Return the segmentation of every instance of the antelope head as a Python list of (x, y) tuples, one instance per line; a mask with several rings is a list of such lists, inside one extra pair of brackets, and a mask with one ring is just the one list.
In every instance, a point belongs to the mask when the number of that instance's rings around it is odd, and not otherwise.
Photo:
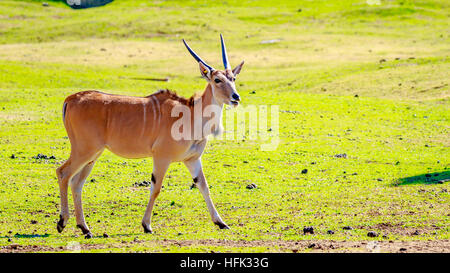
[(222, 35), (220, 35), (221, 41), (222, 57), (223, 63), (225, 70), (217, 70), (212, 67), (205, 62), (191, 49), (183, 38), (183, 42), (189, 52), (199, 64), (200, 72), (203, 78), (211, 85), (214, 98), (218, 103), (230, 105), (235, 107), (239, 105), (240, 97), (236, 90), (235, 84), (236, 76), (240, 73), (241, 69), (244, 64), (244, 60), (237, 66), (232, 70), (228, 60), (227, 53), (224, 41)]

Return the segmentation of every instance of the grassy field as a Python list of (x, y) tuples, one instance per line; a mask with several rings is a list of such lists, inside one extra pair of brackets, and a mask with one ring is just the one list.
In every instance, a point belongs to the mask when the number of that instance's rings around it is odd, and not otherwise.
[[(59, 1), (47, 1), (48, 8), (39, 1), (21, 1), (1, 0), (0, 9), (0, 251), (177, 252), (240, 252), (379, 251), (383, 252), (450, 251), (450, 197), (448, 192), (450, 175), (450, 5), (448, 1), (381, 1), (380, 5), (369, 4), (377, 1), (216, 1), (116, 1), (103, 7), (75, 11)], [(84, 210), (94, 238), (85, 240), (76, 227), (71, 196), (69, 200), (72, 216), (63, 234), (58, 234), (56, 228), (59, 212), (59, 192), (55, 170), (69, 155), (70, 147), (61, 118), (62, 100), (71, 93), (92, 89), (118, 94), (144, 96), (163, 88), (173, 89), (185, 97), (202, 91), (206, 84), (199, 76), (198, 67), (181, 43), (182, 37), (213, 66), (221, 68), (219, 32), (225, 35), (230, 61), (234, 67), (244, 58), (246, 62), (236, 84), (244, 105), (280, 105), (280, 143), (276, 151), (261, 151), (259, 142), (211, 140), (202, 159), (215, 205), (232, 230), (220, 230), (212, 224), (200, 191), (189, 188), (193, 180), (181, 162), (172, 164), (166, 176), (162, 192), (157, 200), (152, 225), (155, 234), (144, 234), (140, 224), (149, 196), (149, 188), (133, 186), (137, 182), (151, 179), (152, 159), (127, 160), (105, 151), (84, 187)], [(145, 78), (169, 78), (168, 82), (135, 80)], [(314, 227), (314, 234), (304, 234), (303, 227)], [(56, 159), (34, 159), (40, 153)], [(250, 183), (256, 183), (257, 189), (246, 189)], [(378, 237), (367, 237), (370, 231), (376, 232)], [(260, 43), (268, 40), (277, 40), (273, 43)]]

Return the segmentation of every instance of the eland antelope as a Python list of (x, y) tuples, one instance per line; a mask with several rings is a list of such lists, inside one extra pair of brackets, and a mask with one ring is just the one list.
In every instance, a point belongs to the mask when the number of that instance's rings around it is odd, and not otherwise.
[[(69, 220), (68, 187), (70, 185), (73, 197), (77, 227), (81, 230), (86, 237), (91, 239), (92, 235), (85, 220), (82, 208), (82, 188), (96, 161), (106, 148), (115, 154), (125, 158), (138, 158), (153, 157), (153, 170), (151, 180), (150, 198), (142, 222), (144, 233), (152, 233), (151, 223), (152, 211), (156, 199), (160, 192), (165, 173), (172, 162), (183, 162), (188, 169), (196, 186), (203, 196), (213, 222), (222, 229), (229, 229), (228, 225), (222, 220), (211, 199), (207, 182), (202, 168), (201, 157), (207, 142), (207, 135), (220, 133), (222, 126), (222, 109), (224, 104), (236, 107), (241, 99), (235, 88), (235, 76), (239, 74), (243, 66), (244, 61), (231, 70), (222, 34), (220, 37), (224, 70), (216, 70), (200, 58), (189, 46), (183, 38), (182, 42), (199, 65), (201, 75), (208, 83), (202, 95), (195, 95), (188, 99), (183, 98), (168, 90), (160, 91), (146, 97), (137, 97), (108, 94), (96, 91), (85, 91), (73, 94), (66, 98), (63, 105), (63, 120), (71, 145), (70, 157), (56, 170), (60, 191), (61, 210), (57, 230), (61, 233)], [(177, 108), (186, 109), (193, 113), (199, 106), (201, 112), (206, 112), (212, 105), (216, 110), (206, 114), (188, 116), (183, 110), (183, 120), (187, 121), (180, 127), (211, 127), (198, 137), (192, 137), (192, 133), (187, 133), (188, 137), (181, 138), (173, 136), (178, 132), (172, 128), (180, 119), (174, 114)]]

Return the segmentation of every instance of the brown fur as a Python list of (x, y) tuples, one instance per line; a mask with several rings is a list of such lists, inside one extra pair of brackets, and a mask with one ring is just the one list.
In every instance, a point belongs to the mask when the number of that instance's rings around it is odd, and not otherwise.
[[(81, 189), (95, 162), (105, 148), (120, 156), (127, 158), (135, 158), (154, 157), (154, 180), (152, 184), (155, 188), (143, 221), (146, 232), (152, 232), (148, 221), (154, 201), (160, 190), (163, 178), (169, 164), (173, 161), (194, 162), (199, 159), (206, 144), (206, 140), (183, 140), (175, 141), (171, 135), (171, 126), (178, 118), (170, 116), (171, 109), (180, 103), (192, 108), (197, 100), (201, 99), (204, 107), (214, 102), (211, 86), (209, 84), (201, 96), (195, 95), (187, 99), (169, 90), (162, 90), (146, 97), (137, 97), (109, 94), (92, 90), (76, 93), (67, 97), (65, 103), (64, 123), (71, 145), (71, 156), (57, 171), (58, 180), (60, 185), (61, 207), (61, 219), (57, 226), (60, 233), (65, 226), (68, 219), (67, 189), (70, 181), (75, 207), (75, 212), (78, 226), (83, 227), (83, 231), (89, 230), (85, 222), (81, 202)], [(223, 222), (214, 212), (213, 216), (215, 222)], [(206, 185), (206, 179), (198, 179)], [(206, 123), (209, 119), (205, 119), (202, 123)], [(226, 227), (223, 223), (220, 227)]]
[(196, 93), (190, 97), (189, 98), (185, 98), (179, 95), (174, 91), (172, 91), (168, 89), (164, 89), (152, 94), (145, 97), (148, 98), (152, 96), (156, 96), (159, 99), (163, 100), (168, 99), (180, 102), (184, 105), (191, 107), (195, 106), (194, 105), (195, 100), (197, 100), (201, 96)]
[[(77, 225), (88, 238), (92, 237), (84, 218), (81, 196), (83, 184), (93, 168), (96, 161), (105, 149), (125, 158), (136, 158), (153, 157), (153, 168), (150, 199), (142, 221), (145, 233), (151, 232), (151, 219), (154, 203), (161, 190), (163, 178), (171, 162), (183, 162), (189, 170), (197, 187), (202, 193), (213, 222), (221, 228), (228, 228), (216, 210), (210, 197), (208, 185), (202, 169), (201, 157), (207, 142), (207, 135), (196, 139), (178, 139), (173, 137), (171, 130), (174, 124), (180, 118), (171, 116), (172, 109), (179, 105), (189, 106), (190, 110), (201, 100), (202, 111), (209, 106), (217, 106), (220, 111), (210, 117), (191, 115), (190, 124), (198, 124), (203, 128), (212, 121), (214, 127), (221, 125), (221, 115), (224, 104), (237, 106), (240, 99), (235, 90), (234, 76), (238, 74), (244, 62), (232, 70), (221, 71), (208, 69), (203, 64), (199, 63), (201, 74), (207, 79), (208, 83), (202, 95), (194, 95), (189, 98), (184, 98), (169, 90), (162, 90), (145, 97), (137, 97), (109, 94), (92, 90), (76, 93), (67, 97), (63, 106), (63, 120), (71, 145), (71, 151), (69, 159), (56, 170), (60, 190), (61, 210), (60, 219), (57, 224), (58, 232), (62, 231), (66, 225), (69, 217), (68, 196), (68, 188), (70, 184), (72, 192)], [(206, 134), (219, 132), (218, 127)]]

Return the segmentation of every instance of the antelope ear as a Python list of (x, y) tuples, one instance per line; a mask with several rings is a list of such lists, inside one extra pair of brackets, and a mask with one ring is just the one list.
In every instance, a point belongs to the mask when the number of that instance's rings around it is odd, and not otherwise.
[(199, 66), (200, 72), (203, 78), (204, 78), (208, 81), (212, 80), (211, 79), (212, 74), (212, 70), (206, 66), (201, 62), (199, 62)]
[(232, 71), (235, 76), (239, 74), (244, 64), (244, 61), (242, 61), (239, 65), (235, 67)]

